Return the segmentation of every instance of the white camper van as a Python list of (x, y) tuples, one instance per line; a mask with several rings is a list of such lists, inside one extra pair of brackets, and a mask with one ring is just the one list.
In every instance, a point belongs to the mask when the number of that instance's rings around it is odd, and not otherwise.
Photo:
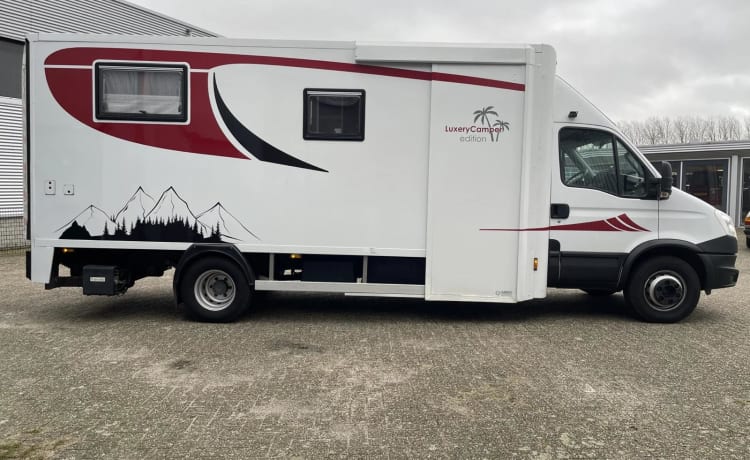
[(546, 45), (389, 44), (36, 34), (28, 36), (25, 70), (27, 218), (31, 250), (27, 260), (28, 278), (49, 288), (79, 286), (85, 294), (120, 295), (137, 280), (175, 267), (174, 295), (193, 316), (206, 321), (234, 320), (250, 305), (254, 291), (309, 291), (416, 297), (428, 300), (513, 303), (545, 296), (548, 287), (578, 288), (597, 296), (623, 291), (626, 301), (645, 321), (674, 322), (688, 316), (696, 306), (701, 292), (736, 285), (736, 233), (729, 216), (671, 186), (671, 170), (653, 167), (606, 116), (555, 74), (556, 52)]

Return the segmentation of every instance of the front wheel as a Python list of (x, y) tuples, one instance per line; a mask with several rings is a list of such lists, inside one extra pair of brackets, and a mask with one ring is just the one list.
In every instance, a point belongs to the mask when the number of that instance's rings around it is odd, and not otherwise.
[(695, 271), (690, 264), (679, 258), (668, 256), (662, 256), (650, 259), (636, 267), (631, 275), (624, 291), (626, 303), (644, 320), (649, 322), (670, 323), (678, 322), (691, 314), (696, 307), (700, 296), (700, 281)]
[(187, 267), (180, 283), (180, 293), (189, 314), (198, 320), (213, 322), (228, 322), (239, 318), (249, 307), (251, 291), (249, 282), (241, 269), (233, 262), (228, 259), (220, 257), (206, 257), (196, 260)]

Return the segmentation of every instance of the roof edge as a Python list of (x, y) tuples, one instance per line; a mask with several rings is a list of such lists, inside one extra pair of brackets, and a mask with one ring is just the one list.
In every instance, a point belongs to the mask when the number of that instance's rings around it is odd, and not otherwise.
[(137, 9), (162, 18), (166, 20), (172, 21), (183, 25), (189, 29), (194, 29), (203, 33), (211, 35), (214, 37), (224, 37), (211, 31), (196, 26), (190, 23), (184, 21), (159, 12), (143, 6), (139, 5), (127, 0), (113, 0), (116, 2), (124, 5), (131, 8)]
[(654, 145), (643, 145), (637, 147), (643, 154), (676, 153), (699, 152), (750, 150), (750, 141), (744, 141), (715, 142), (703, 143), (674, 144)]

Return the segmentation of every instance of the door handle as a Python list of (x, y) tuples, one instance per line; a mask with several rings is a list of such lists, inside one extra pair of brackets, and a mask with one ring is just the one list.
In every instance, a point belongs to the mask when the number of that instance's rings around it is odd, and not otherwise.
[(569, 217), (570, 211), (569, 204), (552, 203), (551, 206), (551, 218), (561, 219), (565, 219)]

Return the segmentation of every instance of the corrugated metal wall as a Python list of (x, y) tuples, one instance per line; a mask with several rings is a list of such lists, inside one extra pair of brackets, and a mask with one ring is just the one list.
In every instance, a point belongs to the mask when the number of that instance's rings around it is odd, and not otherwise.
[(0, 37), (22, 41), (28, 32), (67, 32), (154, 35), (175, 35), (214, 36), (216, 35), (196, 27), (119, 0), (0, 0)]
[(23, 215), (22, 130), (22, 105), (20, 100), (0, 97), (0, 211), (3, 217)]

